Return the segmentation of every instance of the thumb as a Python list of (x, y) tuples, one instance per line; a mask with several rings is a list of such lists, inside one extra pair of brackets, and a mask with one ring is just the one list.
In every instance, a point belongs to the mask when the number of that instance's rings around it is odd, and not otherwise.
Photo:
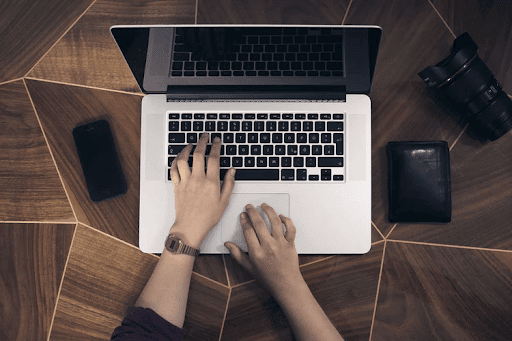
[(252, 275), (253, 275), (253, 267), (246, 253), (241, 250), (236, 244), (229, 242), (225, 242), (224, 244), (225, 246), (230, 252), (231, 257), (235, 259), (238, 264), (239, 264)]

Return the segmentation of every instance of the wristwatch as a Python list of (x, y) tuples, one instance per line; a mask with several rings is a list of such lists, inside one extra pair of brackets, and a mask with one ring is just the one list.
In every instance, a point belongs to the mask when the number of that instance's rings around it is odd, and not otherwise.
[(176, 254), (185, 254), (190, 255), (195, 257), (199, 255), (200, 254), (200, 250), (199, 249), (195, 249), (189, 246), (184, 244), (178, 236), (174, 234), (169, 234), (165, 242), (165, 248), (169, 251)]

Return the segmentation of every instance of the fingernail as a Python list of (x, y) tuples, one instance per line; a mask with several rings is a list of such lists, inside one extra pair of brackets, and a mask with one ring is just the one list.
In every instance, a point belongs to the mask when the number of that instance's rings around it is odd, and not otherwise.
[(235, 175), (236, 171), (236, 169), (231, 169), (230, 173), (233, 177)]
[(216, 136), (214, 139), (214, 142), (220, 142), (220, 137)]

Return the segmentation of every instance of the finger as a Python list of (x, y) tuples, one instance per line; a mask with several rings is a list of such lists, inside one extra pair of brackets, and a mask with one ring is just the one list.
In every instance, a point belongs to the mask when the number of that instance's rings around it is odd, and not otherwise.
[(261, 206), (262, 209), (266, 214), (271, 224), (272, 237), (277, 238), (277, 239), (282, 238), (284, 239), (284, 235), (283, 224), (281, 220), (277, 215), (274, 209), (270, 206), (264, 203)]
[[(225, 211), (229, 203), (235, 184), (235, 175), (231, 173), (237, 170), (233, 169), (235, 168), (230, 168), (226, 173), (223, 180), (223, 183), (221, 191), (221, 196), (220, 200), (223, 205)], [(217, 175), (218, 179), (220, 175)]]
[(253, 227), (256, 232), (257, 236), (262, 244), (269, 244), (271, 239), (272, 238), (264, 221), (259, 213), (253, 205), (249, 204), (245, 207), (251, 221)]
[(235, 244), (231, 242), (227, 242), (223, 244), (229, 249), (231, 257), (233, 257), (237, 263), (238, 263), (246, 270), (252, 275), (254, 274), (253, 270), (253, 266), (249, 259), (248, 255), (244, 252)]
[(209, 179), (216, 180), (220, 182), (220, 157), (221, 141), (219, 137), (217, 142), (217, 136), (212, 143), (212, 146), (208, 157), (207, 176)]
[(171, 179), (176, 189), (176, 185), (180, 182), (180, 177), (177, 166), (177, 161), (180, 154), (178, 154), (176, 158), (172, 161), (170, 173), (171, 173)]
[(208, 141), (209, 135), (208, 133), (203, 133), (201, 136), (199, 141), (195, 149), (193, 156), (193, 169), (192, 174), (203, 175), (205, 174), (204, 169), (205, 171), (205, 154), (206, 146)]
[(241, 225), (248, 249), (249, 253), (254, 253), (260, 246), (257, 235), (249, 218), (248, 217), (247, 213), (241, 213), (240, 216), (240, 225)]
[(192, 144), (189, 144), (182, 150), (180, 154), (177, 158), (177, 164), (178, 170), (180, 177), (183, 182), (187, 181), (191, 174), (188, 161), (190, 156), (190, 152), (192, 148)]
[(286, 228), (285, 238), (288, 242), (293, 243), (295, 239), (296, 233), (296, 229), (294, 224), (290, 217), (285, 217), (285, 216), (281, 214), (279, 216), (282, 222), (285, 224)]

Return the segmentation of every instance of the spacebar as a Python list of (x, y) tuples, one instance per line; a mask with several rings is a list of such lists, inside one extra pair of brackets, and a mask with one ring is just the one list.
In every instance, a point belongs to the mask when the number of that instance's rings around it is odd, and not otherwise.
[[(279, 169), (236, 169), (235, 177), (235, 181), (242, 180), (264, 180), (266, 181), (279, 180)], [(220, 180), (223, 180), (226, 173), (229, 169), (220, 169)]]

